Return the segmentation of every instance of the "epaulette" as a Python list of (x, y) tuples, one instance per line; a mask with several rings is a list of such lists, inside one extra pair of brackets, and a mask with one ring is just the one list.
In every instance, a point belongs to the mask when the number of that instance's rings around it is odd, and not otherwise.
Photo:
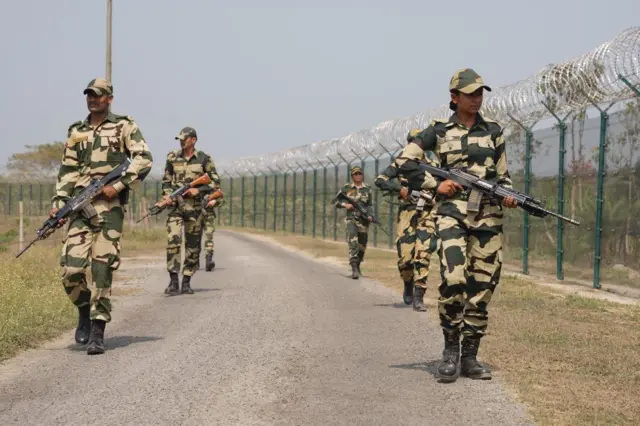
[(448, 123), (450, 119), (448, 118), (435, 118), (430, 120), (430, 126), (434, 126), (439, 123), (443, 123), (444, 124)]
[(129, 122), (129, 123), (133, 123), (134, 121), (133, 117), (129, 115), (123, 115), (113, 114), (116, 119), (119, 120), (125, 120)]
[(68, 131), (70, 131), (75, 127), (81, 124), (82, 124), (83, 120), (79, 120), (73, 123), (68, 127)]

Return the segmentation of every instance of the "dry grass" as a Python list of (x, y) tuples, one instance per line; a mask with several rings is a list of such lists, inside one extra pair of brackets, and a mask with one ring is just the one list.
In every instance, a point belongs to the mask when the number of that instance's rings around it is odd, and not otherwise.
[[(61, 331), (75, 327), (77, 316), (77, 310), (69, 301), (61, 283), (59, 261), (62, 230), (58, 230), (46, 240), (38, 242), (19, 258), (13, 258), (18, 248), (14, 221), (5, 220), (0, 222), (0, 236), (5, 235), (14, 236), (5, 240), (0, 239), (0, 318), (0, 361), (7, 359), (22, 350), (34, 347), (46, 340), (59, 335)], [(133, 257), (163, 248), (166, 243), (166, 232), (163, 226), (146, 229), (141, 227), (131, 229), (126, 225), (122, 243), (122, 256)], [(121, 297), (138, 293), (139, 289), (130, 287), (118, 287), (114, 281), (111, 297)], [(25, 239), (29, 240), (34, 232), (25, 230)], [(41, 219), (35, 219), (30, 222), (40, 227)], [(91, 280), (90, 267), (88, 271), (88, 280)]]
[[(480, 352), (481, 359), (491, 365), (496, 373), (528, 408), (537, 422), (544, 425), (616, 425), (637, 424), (640, 417), (640, 399), (637, 394), (640, 383), (640, 333), (637, 328), (640, 318), (640, 307), (624, 305), (562, 293), (525, 281), (503, 278), (490, 307), (489, 335), (485, 339)], [(334, 258), (348, 269), (346, 244), (329, 242), (292, 234), (234, 228), (234, 230), (263, 235), (321, 258)], [(395, 254), (386, 250), (368, 249), (362, 268), (364, 274), (401, 293), (402, 285), (397, 272)], [(427, 313), (432, 321), (437, 324), (436, 302), (439, 273), (432, 267), (425, 303), (432, 308)]]
[(33, 247), (17, 260), (12, 252), (0, 254), (0, 361), (12, 356), (20, 350), (30, 348), (56, 335), (61, 331), (73, 327), (76, 321), (77, 311), (67, 298), (60, 281), (58, 261), (59, 261), (59, 250), (51, 250), (44, 247)]

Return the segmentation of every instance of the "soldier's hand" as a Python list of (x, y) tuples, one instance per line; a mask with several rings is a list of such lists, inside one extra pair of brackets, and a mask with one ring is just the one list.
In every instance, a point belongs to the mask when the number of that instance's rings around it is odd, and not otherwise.
[(103, 187), (102, 192), (107, 200), (110, 200), (117, 196), (117, 192), (113, 186), (111, 185), (107, 185)]
[[(54, 218), (57, 213), (59, 210), (59, 209), (54, 207), (54, 208), (51, 209), (49, 215), (52, 218)], [(60, 227), (64, 225), (67, 221), (67, 219), (62, 219), (58, 221), (57, 227)]]
[(347, 203), (344, 205), (346, 209), (350, 211), (353, 210), (354, 210), (354, 206), (350, 203)]
[(442, 195), (449, 197), (453, 196), (457, 192), (463, 190), (463, 187), (455, 181), (449, 179), (442, 182), (439, 186), (437, 192)]
[(198, 189), (194, 188), (190, 188), (184, 193), (184, 197), (194, 197), (198, 195), (199, 191)]
[(169, 207), (170, 205), (171, 207), (174, 203), (174, 200), (168, 195), (165, 195), (162, 200), (162, 204)]
[(215, 207), (216, 203), (217, 205), (217, 201), (218, 200), (214, 199), (212, 200), (207, 203), (207, 207)]
[(367, 218), (369, 222), (373, 222), (374, 219), (372, 218), (374, 217), (368, 216)]
[(406, 187), (402, 187), (400, 191), (400, 196), (402, 200), (406, 199), (406, 198), (409, 193), (408, 189)]
[(502, 204), (506, 207), (509, 208), (516, 208), (518, 204), (515, 198), (508, 196), (510, 197), (505, 197)]

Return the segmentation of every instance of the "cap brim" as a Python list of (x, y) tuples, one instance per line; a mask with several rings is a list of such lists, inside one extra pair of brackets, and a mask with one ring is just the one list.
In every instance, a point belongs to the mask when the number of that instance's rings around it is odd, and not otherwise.
[(486, 90), (490, 92), (491, 88), (488, 86), (478, 83), (473, 83), (461, 89), (457, 89), (461, 92), (466, 94), (470, 94), (481, 88), (483, 88)]
[(92, 93), (98, 96), (101, 96), (103, 93), (101, 89), (95, 88), (87, 88), (83, 91), (83, 95), (84, 94)]
[(187, 138), (185, 137), (186, 138), (180, 137), (183, 135), (179, 135), (174, 138), (177, 140), (183, 140)]

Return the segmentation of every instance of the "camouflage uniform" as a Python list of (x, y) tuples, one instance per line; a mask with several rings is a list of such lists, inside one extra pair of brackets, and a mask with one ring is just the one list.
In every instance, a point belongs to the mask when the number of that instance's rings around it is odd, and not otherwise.
[[(502, 263), (503, 217), (503, 205), (483, 197), (472, 210), (473, 201), (478, 194), (462, 191), (449, 198), (439, 199), (436, 208), (437, 235), (441, 240), (440, 254), (442, 283), (439, 289), (439, 315), (445, 338), (443, 361), (438, 370), (442, 379), (456, 379), (459, 356), (459, 334), (463, 333), (462, 350), (462, 373), (473, 378), (491, 379), (491, 372), (477, 363), (476, 356), (480, 341), (486, 331), (488, 320), (487, 307), (499, 281)], [(466, 168), (469, 173), (511, 188), (512, 184), (507, 167), (506, 151), (502, 128), (497, 122), (477, 114), (475, 123), (470, 129), (460, 123), (455, 112), (448, 120), (433, 120), (430, 126), (417, 136), (414, 145), (420, 149), (435, 151), (444, 168)], [(481, 88), (490, 90), (473, 70), (464, 69), (457, 72), (451, 80), (450, 89), (469, 94)], [(437, 179), (410, 162), (406, 164), (410, 185), (436, 191), (439, 184)], [(455, 110), (456, 106), (452, 102), (451, 107)]]
[[(152, 155), (133, 117), (108, 113), (104, 121), (95, 128), (90, 123), (90, 116), (69, 126), (57, 180), (55, 194), (52, 198), (53, 208), (62, 208), (71, 197), (78, 195), (91, 179), (99, 179), (121, 164), (127, 157), (133, 160), (122, 180), (112, 185), (119, 195), (108, 201), (102, 194), (82, 213), (70, 218), (62, 249), (60, 264), (62, 268), (62, 280), (67, 294), (80, 311), (80, 318), (91, 318), (91, 336), (75, 339), (80, 343), (86, 343), (86, 339), (91, 340), (87, 353), (103, 353), (102, 340), (105, 324), (111, 321), (111, 309), (110, 293), (113, 273), (120, 265), (121, 238), (124, 220), (124, 208), (127, 203), (130, 184), (142, 181), (150, 172), (152, 165)], [(93, 79), (83, 93), (93, 92), (100, 96), (113, 94), (113, 86), (105, 79)], [(91, 265), (92, 286), (97, 287), (93, 294), (88, 287), (86, 269)], [(96, 335), (99, 339), (96, 344)]]
[(215, 266), (215, 262), (213, 261), (214, 247), (214, 238), (216, 213), (216, 209), (225, 204), (224, 198), (217, 198), (215, 207), (207, 207), (208, 200), (209, 196), (208, 195), (204, 197), (203, 204), (203, 213), (201, 217), (203, 222), (202, 229), (204, 236), (204, 243), (206, 267), (206, 271), (211, 271)]
[[(170, 283), (164, 293), (173, 294), (177, 292), (177, 281), (180, 270), (181, 258), (182, 232), (184, 226), (185, 246), (185, 258), (182, 272), (183, 274), (182, 291), (192, 293), (190, 286), (190, 279), (199, 268), (199, 260), (201, 249), (202, 223), (201, 216), (203, 205), (203, 197), (214, 190), (214, 185), (219, 185), (219, 179), (210, 156), (203, 152), (195, 149), (193, 153), (189, 158), (185, 158), (182, 149), (177, 149), (170, 152), (167, 156), (164, 175), (162, 179), (162, 190), (164, 195), (168, 195), (188, 182), (196, 179), (204, 173), (208, 173), (212, 183), (198, 186), (199, 194), (194, 197), (179, 198), (168, 215), (166, 225), (168, 237), (167, 248), (167, 269), (171, 278)], [(176, 139), (182, 139), (188, 136), (196, 136), (195, 130), (188, 127), (183, 129)]]
[[(352, 278), (356, 279), (361, 275), (360, 266), (364, 258), (365, 253), (368, 240), (369, 221), (365, 218), (356, 217), (356, 210), (347, 212), (345, 222), (347, 226), (347, 231), (349, 262), (352, 267)], [(358, 188), (354, 183), (346, 183), (340, 191), (355, 200), (359, 201), (367, 206), (369, 213), (372, 205), (372, 198), (371, 187), (363, 182), (361, 187)], [(334, 204), (338, 208), (345, 208), (347, 202), (339, 200)], [(351, 168), (351, 175), (357, 172), (363, 172), (360, 167), (356, 166)]]
[[(376, 178), (375, 185), (388, 194), (397, 194), (399, 206), (396, 233), (396, 243), (398, 259), (398, 269), (404, 284), (404, 292), (403, 297), (405, 304), (413, 304), (413, 309), (417, 311), (426, 311), (423, 300), (429, 270), (430, 256), (436, 249), (437, 240), (434, 236), (434, 226), (432, 209), (430, 205), (425, 206), (422, 212), (416, 212), (417, 200), (413, 200), (409, 197), (403, 200), (399, 195), (402, 187), (408, 187), (407, 179), (399, 173), (399, 167), (407, 157), (408, 153), (404, 152), (393, 162)], [(411, 142), (420, 129), (413, 129), (407, 136), (407, 141)], [(425, 157), (422, 151), (417, 159), (427, 160), (430, 164), (437, 165), (434, 161)]]

